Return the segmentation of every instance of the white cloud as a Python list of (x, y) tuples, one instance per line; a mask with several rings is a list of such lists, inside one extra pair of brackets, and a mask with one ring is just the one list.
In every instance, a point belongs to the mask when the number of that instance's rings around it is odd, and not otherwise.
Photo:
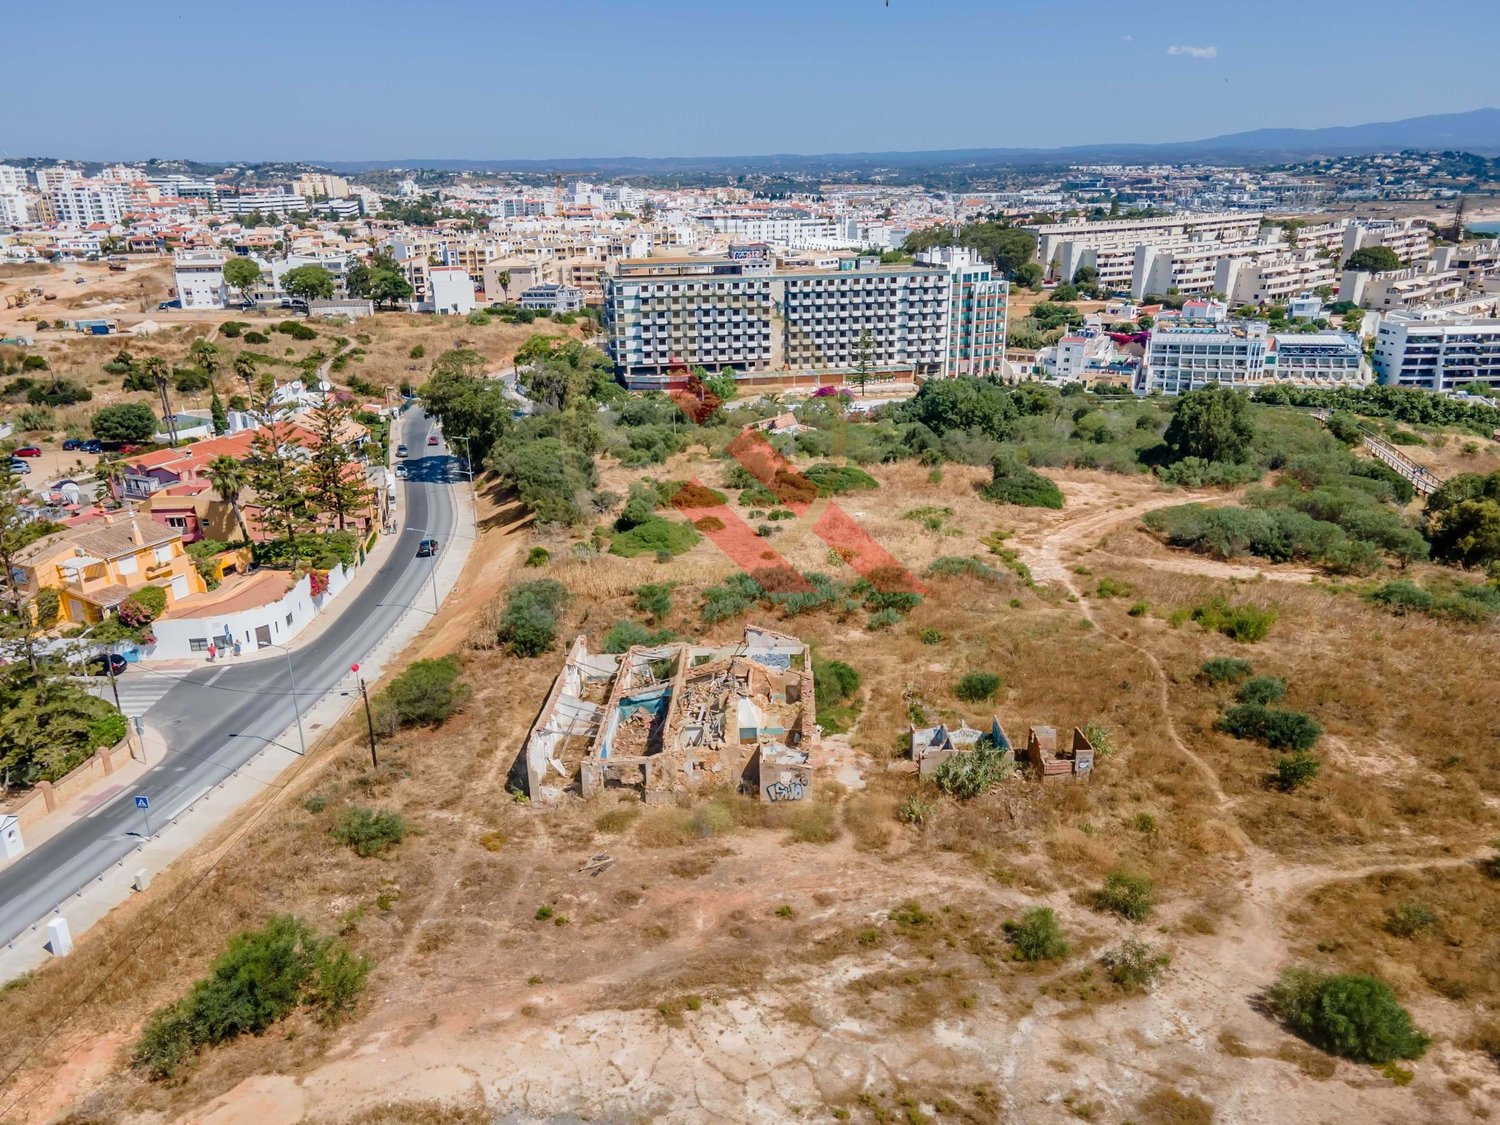
[(1173, 45), (1168, 47), (1167, 53), (1172, 56), (1185, 56), (1197, 59), (1213, 59), (1217, 57), (1218, 50), (1216, 46)]
[(1133, 36), (1130, 34), (1125, 34), (1122, 38), (1124, 43), (1131, 43), (1133, 40)]

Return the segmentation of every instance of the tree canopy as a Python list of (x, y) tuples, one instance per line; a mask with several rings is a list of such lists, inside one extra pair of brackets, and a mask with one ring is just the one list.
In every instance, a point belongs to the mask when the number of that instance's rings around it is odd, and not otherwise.
[(1388, 272), (1401, 269), (1404, 265), (1398, 255), (1387, 246), (1371, 246), (1361, 248), (1353, 252), (1344, 264), (1344, 269), (1366, 272)]
[(249, 258), (236, 256), (226, 262), (223, 270), (226, 283), (243, 292), (258, 283), (261, 275), (261, 270), (258, 264)]
[(1177, 399), (1164, 438), (1174, 461), (1194, 456), (1208, 462), (1244, 463), (1248, 458), (1256, 434), (1248, 413), (1249, 403), (1248, 397), (1225, 386), (1214, 386), (1185, 393)]
[(289, 270), (282, 276), (282, 287), (293, 296), (308, 300), (329, 298), (333, 296), (335, 286), (333, 276), (325, 268), (315, 265), (306, 265)]
[(158, 427), (158, 421), (152, 409), (144, 403), (137, 402), (107, 406), (96, 412), (91, 420), (91, 429), (95, 437), (103, 442), (137, 443), (151, 441)]
[(903, 243), (902, 251), (913, 254), (936, 247), (956, 245), (974, 249), (999, 272), (1011, 277), (1035, 255), (1037, 241), (1035, 236), (1024, 230), (998, 221), (982, 221), (965, 224), (956, 235), (949, 226), (930, 227), (910, 234)]

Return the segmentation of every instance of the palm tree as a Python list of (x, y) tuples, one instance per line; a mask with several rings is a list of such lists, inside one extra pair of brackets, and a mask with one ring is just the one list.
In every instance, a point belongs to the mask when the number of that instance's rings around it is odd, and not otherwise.
[(211, 379), (215, 376), (219, 366), (219, 349), (208, 340), (200, 338), (194, 341), (189, 350), (192, 358), (198, 367), (208, 373)]
[(210, 463), (205, 474), (206, 478), (224, 502), (230, 505), (246, 543), (250, 541), (250, 534), (239, 504), (239, 499), (248, 482), (245, 468), (241, 462), (226, 454), (221, 454)]
[(508, 304), (508, 287), (512, 278), (511, 272), (508, 269), (499, 271), (496, 275), (497, 283), (501, 286), (504, 300)]
[(234, 374), (245, 383), (247, 390), (247, 399), (253, 392), (256, 372), (255, 362), (248, 353), (241, 352), (235, 356), (233, 363)]

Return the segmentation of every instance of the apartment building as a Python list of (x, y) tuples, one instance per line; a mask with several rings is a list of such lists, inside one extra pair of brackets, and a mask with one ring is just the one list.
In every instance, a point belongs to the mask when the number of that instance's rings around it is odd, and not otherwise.
[(1183, 319), (1161, 323), (1153, 330), (1136, 386), (1138, 393), (1178, 394), (1216, 384), (1244, 388), (1253, 387), (1263, 381), (1267, 343), (1266, 324), (1257, 322), (1227, 324)]
[(27, 198), (21, 192), (12, 192), (0, 191), (0, 226), (21, 226), (27, 224), (31, 219)]
[(1323, 286), (1337, 287), (1338, 278), (1333, 261), (1319, 256), (1316, 247), (1274, 253), (1222, 257), (1215, 267), (1213, 289), (1223, 294), (1230, 303), (1259, 305), (1282, 303)]
[(1358, 220), (1348, 225), (1344, 233), (1341, 261), (1346, 261), (1356, 250), (1368, 247), (1383, 246), (1392, 250), (1404, 262), (1410, 264), (1427, 259), (1431, 251), (1431, 238), (1427, 226), (1419, 219), (1395, 220)]
[(217, 250), (185, 250), (174, 253), (174, 283), (182, 309), (222, 309), (226, 307), (228, 291), (224, 276), (225, 255)]
[(1381, 320), (1375, 339), (1374, 368), (1381, 384), (1414, 387), (1436, 392), (1463, 389), (1476, 383), (1500, 391), (1500, 319), (1419, 311), (1391, 313)]
[(302, 195), (289, 192), (258, 192), (223, 197), (215, 209), (229, 218), (257, 214), (270, 217), (283, 217), (290, 214), (308, 211), (308, 202)]
[(1038, 259), (1052, 278), (1071, 281), (1080, 267), (1091, 266), (1098, 271), (1100, 285), (1115, 292), (1129, 289), (1135, 273), (1137, 248), (1143, 246), (1166, 249), (1202, 244), (1229, 246), (1252, 244), (1258, 239), (1262, 216), (1254, 211), (1201, 214), (1186, 214), (1146, 219), (1087, 221), (1028, 226), (1024, 228), (1038, 238)]
[(873, 370), (894, 373), (938, 375), (945, 371), (949, 352), (950, 271), (940, 266), (884, 266), (876, 259), (846, 259), (834, 270), (778, 270), (759, 262), (698, 258), (619, 261), (606, 279), (605, 326), (616, 371), (633, 390), (666, 387), (688, 367), (729, 368), (745, 378), (776, 380), (817, 373), (850, 371), (858, 361), (862, 338), (869, 337)]
[(1003, 364), (1008, 323), (1009, 282), (993, 276), (993, 269), (974, 250), (958, 247), (939, 247), (918, 256), (919, 264), (941, 265), (949, 271), (949, 339), (946, 374), (984, 376), (999, 375)]
[(49, 194), (58, 221), (68, 225), (86, 226), (96, 223), (116, 224), (122, 221), (129, 203), (130, 189), (125, 185), (114, 183), (92, 183), (84, 181), (73, 181), (58, 185)]
[(1362, 386), (1371, 382), (1371, 372), (1365, 363), (1361, 345), (1357, 338), (1343, 333), (1313, 333), (1309, 334), (1278, 334), (1270, 336), (1265, 358), (1264, 381), (1316, 387)]
[(20, 193), (30, 186), (25, 169), (0, 163), (0, 194)]
[(467, 270), (457, 266), (433, 266), (428, 269), (428, 293), (427, 302), (432, 311), (440, 315), (465, 315), (473, 311), (476, 305), (476, 294), (474, 280)]
[(349, 183), (345, 178), (327, 173), (303, 173), (293, 188), (296, 193), (310, 199), (343, 199), (349, 197), (351, 192)]
[(1455, 269), (1440, 269), (1436, 260), (1429, 260), (1420, 265), (1406, 269), (1379, 273), (1349, 270), (1342, 273), (1338, 294), (1340, 301), (1351, 301), (1366, 309), (1385, 310), (1407, 310), (1454, 301), (1464, 292), (1465, 284), (1464, 275)]
[(1143, 244), (1136, 247), (1131, 278), (1128, 288), (1133, 298), (1140, 300), (1148, 294), (1165, 294), (1174, 290), (1186, 294), (1207, 294), (1217, 290), (1216, 278), (1221, 263), (1250, 259), (1265, 246), (1258, 243), (1227, 245), (1209, 242), (1167, 247)]
[(1432, 259), (1439, 270), (1452, 270), (1459, 273), (1468, 287), (1477, 289), (1482, 288), (1500, 278), (1500, 237), (1456, 246), (1440, 247), (1433, 250)]
[(531, 286), (521, 291), (518, 301), (519, 307), (524, 309), (541, 310), (557, 313), (565, 313), (576, 312), (584, 307), (584, 295), (579, 289), (554, 283), (543, 283)]

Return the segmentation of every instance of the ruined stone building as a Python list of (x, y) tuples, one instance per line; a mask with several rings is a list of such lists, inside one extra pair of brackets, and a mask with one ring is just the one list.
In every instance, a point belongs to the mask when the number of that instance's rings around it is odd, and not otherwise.
[(535, 798), (574, 790), (588, 798), (608, 786), (638, 787), (646, 803), (664, 803), (680, 790), (727, 785), (772, 801), (796, 801), (810, 793), (818, 741), (810, 650), (799, 638), (756, 626), (747, 626), (741, 643), (725, 646), (678, 643), (634, 647), (620, 655), (589, 653), (584, 636), (577, 637), (526, 741), (525, 760), (528, 793)]

